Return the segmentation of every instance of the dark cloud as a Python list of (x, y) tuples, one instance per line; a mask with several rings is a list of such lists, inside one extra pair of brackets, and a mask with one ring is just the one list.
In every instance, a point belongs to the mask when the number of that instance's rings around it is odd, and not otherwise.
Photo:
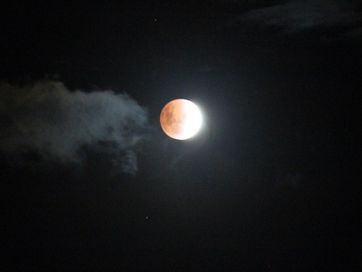
[(0, 151), (10, 153), (37, 152), (45, 159), (67, 162), (80, 162), (83, 155), (81, 151), (86, 148), (101, 154), (109, 154), (115, 164), (119, 165), (122, 170), (127, 173), (135, 173), (137, 167), (136, 148), (145, 136), (145, 129), (147, 125), (147, 116), (145, 110), (134, 100), (125, 94), (117, 94), (110, 90), (102, 91), (70, 91), (63, 83), (54, 81), (39, 81), (33, 84), (25, 86), (16, 86), (4, 83), (0, 84), (0, 119), (1, 123), (0, 144)]
[(359, 39), (362, 39), (362, 27), (357, 27), (359, 28), (354, 28), (348, 31), (347, 34), (348, 37)]
[(296, 32), (323, 27), (330, 27), (337, 26), (346, 27), (348, 32), (362, 24), (362, 13), (359, 9), (358, 1), (344, 0), (289, 0), (284, 3), (252, 10), (245, 13), (238, 20), (257, 23), (262, 25), (279, 27), (288, 32)]

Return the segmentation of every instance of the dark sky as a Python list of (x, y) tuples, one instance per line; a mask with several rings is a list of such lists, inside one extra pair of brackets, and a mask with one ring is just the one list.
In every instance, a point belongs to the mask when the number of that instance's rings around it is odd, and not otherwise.
[[(359, 201), (361, 195), (359, 154), (361, 149), (358, 135), (362, 61), (362, 7), (359, 1), (263, 1), (212, 0), (208, 1), (104, 1), (100, 4), (83, 1), (52, 2), (46, 5), (37, 3), (3, 5), (0, 12), (0, 135), (1, 223), (2, 271), (349, 271), (362, 269), (361, 211)], [(189, 98), (201, 106), (206, 121), (202, 132), (194, 139), (184, 142), (172, 140), (162, 133), (158, 123), (159, 113), (164, 104), (174, 98)]]

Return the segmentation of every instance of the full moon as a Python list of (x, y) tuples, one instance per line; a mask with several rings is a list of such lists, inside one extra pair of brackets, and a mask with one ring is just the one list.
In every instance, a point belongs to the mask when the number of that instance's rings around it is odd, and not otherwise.
[(160, 115), (160, 123), (161, 127), (165, 134), (174, 139), (181, 140), (185, 140), (190, 138), (196, 135), (199, 131), (202, 125), (202, 115), (200, 110), (197, 105), (189, 100), (183, 99), (176, 99), (167, 103), (163, 108)]

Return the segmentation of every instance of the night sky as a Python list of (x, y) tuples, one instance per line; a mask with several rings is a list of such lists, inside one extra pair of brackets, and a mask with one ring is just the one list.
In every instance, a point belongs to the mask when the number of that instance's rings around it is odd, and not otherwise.
[[(274, 1), (209, 0), (205, 1), (103, 1), (97, 5), (90, 1), (53, 1), (48, 4), (27, 3), (2, 5), (0, 11), (0, 113), (1, 249), (0, 271), (358, 271), (362, 269), (361, 209), (360, 140), (357, 132), (362, 120), (356, 111), (361, 107), (362, 67), (362, 6), (359, 1), (290, 0)], [(167, 137), (159, 126), (159, 114), (165, 103), (176, 98), (190, 99), (201, 107), (205, 121), (202, 131), (191, 140), (179, 141)]]

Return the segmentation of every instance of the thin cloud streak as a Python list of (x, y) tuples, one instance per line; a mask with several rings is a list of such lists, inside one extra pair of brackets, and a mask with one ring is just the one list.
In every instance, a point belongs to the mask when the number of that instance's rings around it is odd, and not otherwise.
[(296, 32), (323, 27), (343, 26), (349, 29), (349, 31), (356, 27), (362, 23), (362, 12), (359, 11), (356, 1), (343, 1), (307, 0), (303, 1), (299, 0), (292, 0), (285, 3), (267, 7), (252, 10), (243, 14), (239, 18), (238, 22), (249, 22), (256, 23), (260, 25), (281, 27), (285, 32)]

